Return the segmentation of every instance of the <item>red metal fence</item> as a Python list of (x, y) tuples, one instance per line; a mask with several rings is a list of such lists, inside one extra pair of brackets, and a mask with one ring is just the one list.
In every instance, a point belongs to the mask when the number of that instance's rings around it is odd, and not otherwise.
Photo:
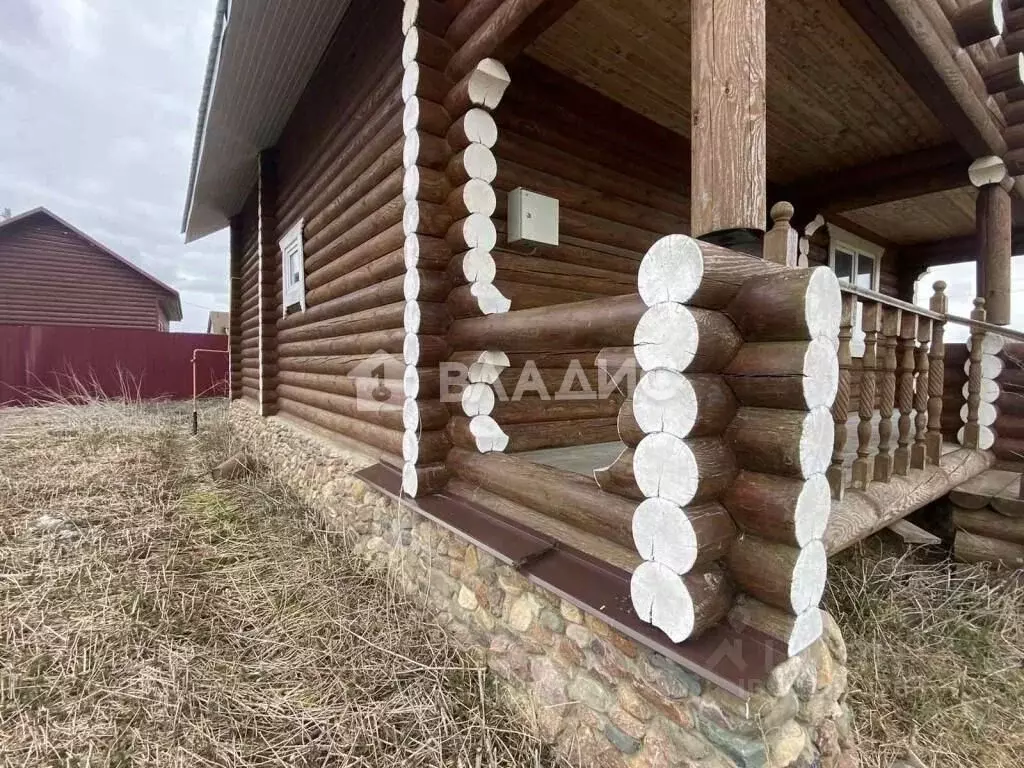
[[(0, 325), (0, 405), (19, 404), (59, 397), (75, 397), (83, 394), (148, 399), (188, 399), (192, 397), (192, 353), (197, 348), (227, 350), (228, 336), (220, 335), (170, 333), (147, 330), (95, 327), (20, 325)], [(226, 391), (227, 355), (199, 354), (197, 364), (197, 389), (201, 396), (224, 395)]]

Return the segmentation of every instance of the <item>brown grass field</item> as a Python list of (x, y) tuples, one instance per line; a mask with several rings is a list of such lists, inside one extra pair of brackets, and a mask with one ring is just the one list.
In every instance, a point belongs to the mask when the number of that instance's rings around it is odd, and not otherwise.
[[(200, 439), (190, 437), (188, 406), (102, 402), (0, 411), (0, 766), (456, 766), (460, 768), (557, 765), (557, 761), (504, 705), (483, 668), (453, 646), (423, 607), (400, 596), (385, 575), (366, 572), (288, 489), (258, 472), (241, 482), (213, 482), (208, 470), (229, 453), (224, 404), (204, 405)], [(953, 566), (933, 553), (893, 553), (868, 543), (832, 564), (828, 604), (845, 632), (850, 658), (849, 692), (864, 765), (882, 767), (912, 753), (926, 766), (1006, 768), (1024, 766), (1024, 586), (976, 567)]]
[(421, 607), (402, 599), (384, 576), (362, 572), (304, 505), (269, 478), (256, 476), (237, 483), (213, 483), (207, 470), (227, 455), (224, 405), (203, 408), (201, 439), (189, 436), (189, 408), (100, 402), (81, 407), (61, 406), (0, 412), (0, 765), (20, 766), (535, 766), (556, 764), (529, 731), (505, 710), (482, 668), (457, 650)]

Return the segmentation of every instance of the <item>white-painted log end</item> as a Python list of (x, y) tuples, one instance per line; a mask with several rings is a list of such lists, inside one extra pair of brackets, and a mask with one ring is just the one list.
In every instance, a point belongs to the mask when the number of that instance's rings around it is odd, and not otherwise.
[(485, 315), (507, 313), (511, 307), (511, 301), (491, 282), (474, 282), (471, 287), (470, 292), (476, 299), (481, 313)]
[(639, 268), (638, 277), (639, 294), (648, 308), (662, 302), (675, 302), (683, 304), (689, 301), (700, 286), (704, 272), (704, 261), (700, 245), (695, 239), (685, 235), (673, 234), (659, 239), (646, 253)]
[(810, 410), (804, 416), (800, 441), (800, 462), (802, 477), (807, 478), (817, 474), (824, 473), (830, 464), (834, 438), (834, 423), (830, 409), (826, 407), (818, 407)]
[(498, 133), (496, 124), (493, 117), (485, 110), (475, 107), (467, 112), (462, 119), (466, 138), (469, 142), (480, 144), (488, 148), (493, 148), (497, 141)]
[(674, 642), (682, 642), (690, 637), (696, 624), (693, 601), (686, 585), (680, 576), (664, 565), (654, 562), (644, 562), (636, 568), (631, 577), (631, 597), (634, 609), (641, 620), (651, 624), (662, 630)]
[(661, 432), (647, 435), (635, 449), (633, 460), (634, 477), (641, 492), (648, 498), (662, 498), (684, 507), (693, 501), (699, 485), (699, 469), (695, 455), (687, 442), (669, 433)]
[(480, 383), (470, 383), (463, 390), (461, 401), (463, 412), (470, 417), (490, 415), (495, 405), (495, 395), (491, 385)]
[(831, 488), (825, 474), (814, 474), (806, 479), (798, 496), (794, 511), (794, 533), (797, 543), (801, 547), (808, 546), (812, 541), (824, 538), (831, 510)]
[(699, 343), (699, 329), (693, 314), (683, 305), (673, 302), (663, 302), (651, 306), (640, 319), (634, 333), (634, 344), (636, 360), (644, 371), (651, 371), (660, 368), (681, 372), (686, 370), (692, 363)]
[(489, 416), (475, 416), (470, 421), (469, 427), (479, 453), (502, 452), (508, 447), (509, 439), (494, 419)]
[(666, 432), (680, 438), (688, 437), (696, 422), (698, 405), (696, 394), (692, 385), (684, 374), (665, 369), (655, 369), (643, 375), (637, 385), (633, 395), (633, 414), (638, 425), (645, 433)]
[(403, 408), (402, 412), (403, 418), (403, 427), (408, 432), (415, 432), (419, 429), (420, 423), (418, 402), (414, 399), (410, 398), (406, 398), (403, 403)]
[(418, 476), (415, 464), (409, 462), (405, 462), (403, 467), (402, 476), (402, 492), (411, 497), (415, 497), (418, 493)]
[(788, 656), (792, 658), (808, 648), (821, 637), (824, 629), (822, 616), (820, 608), (814, 607), (796, 616), (787, 645)]
[(420, 356), (420, 346), (419, 337), (414, 334), (406, 334), (403, 345), (403, 358), (406, 366), (414, 366), (418, 364)]
[(803, 376), (803, 388), (805, 404), (809, 408), (825, 407), (830, 409), (838, 392), (840, 372), (836, 345), (829, 339), (820, 336), (812, 339), (808, 346), (804, 359)]
[(694, 567), (698, 554), (698, 544), (695, 530), (684, 509), (669, 500), (658, 498), (648, 498), (637, 507), (632, 520), (632, 534), (638, 553), (646, 560), (658, 562), (680, 575), (687, 573)]
[(471, 103), (493, 110), (499, 105), (510, 83), (511, 79), (506, 67), (496, 59), (489, 58), (481, 61), (471, 73), (469, 83), (469, 95)]
[(823, 543), (816, 539), (801, 549), (793, 570), (790, 591), (790, 600), (793, 611), (797, 615), (817, 606), (823, 596), (827, 578), (827, 554)]
[(408, 430), (403, 433), (402, 448), (402, 457), (405, 462), (414, 464), (418, 461), (419, 455), (419, 434), (415, 431)]

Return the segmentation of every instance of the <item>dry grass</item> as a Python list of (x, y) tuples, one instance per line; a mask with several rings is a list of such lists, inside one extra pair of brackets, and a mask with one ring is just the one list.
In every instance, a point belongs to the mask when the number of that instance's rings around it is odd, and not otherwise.
[(1013, 575), (995, 575), (982, 567), (952, 564), (924, 550), (891, 554), (870, 541), (831, 565), (828, 605), (842, 628), (849, 650), (849, 694), (865, 766), (887, 766), (910, 750), (930, 766), (946, 768), (1020, 768), (1024, 762), (1024, 585)]
[(450, 645), (443, 632), (421, 608), (404, 601), (384, 578), (363, 573), (307, 509), (283, 488), (260, 476), (235, 484), (213, 484), (206, 471), (213, 458), (223, 458), (226, 435), (224, 414), (204, 407), (201, 440), (190, 438), (188, 406), (150, 406), (110, 401), (81, 406), (58, 406), (0, 412), (0, 764), (14, 766), (519, 766), (548, 765), (553, 761), (504, 709), (482, 670)]

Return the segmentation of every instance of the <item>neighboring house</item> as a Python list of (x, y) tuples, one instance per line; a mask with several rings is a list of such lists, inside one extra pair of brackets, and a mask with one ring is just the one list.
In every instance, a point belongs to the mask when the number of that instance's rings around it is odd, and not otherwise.
[(228, 335), (230, 328), (230, 313), (222, 311), (211, 311), (209, 314), (207, 332), (208, 334), (223, 335)]
[[(761, 725), (738, 701), (771, 676), (751, 708), (771, 724), (771, 764), (836, 764), (843, 676), (818, 637), (841, 649), (838, 630), (818, 609), (826, 578), (826, 556), (864, 538), (991, 466), (991, 430), (978, 419), (979, 388), (992, 398), (997, 365), (977, 348), (961, 425), (962, 380), (943, 390), (945, 298), (939, 285), (929, 311), (908, 305), (916, 280), (931, 265), (977, 259), (981, 289), (996, 323), (1008, 321), (1013, 204), (1024, 186), (1024, 92), (1020, 11), (1005, 41), (1000, 3), (957, 4), (935, 0), (291, 0), (235, 0), (219, 4), (183, 225), (189, 241), (230, 226), (231, 387), (235, 425), (267, 463), (283, 467), (302, 493), (330, 510), (368, 558), (405, 569), (400, 583), (419, 589), (458, 638), (488, 654), (492, 670), (533, 695), (546, 736), (585, 751), (585, 762), (616, 764), (656, 762), (765, 763)], [(608, 373), (640, 366), (643, 378), (603, 388)], [(683, 753), (660, 725), (665, 717), (695, 751)], [(364, 483), (399, 501), (402, 509), (371, 500)], [(645, 725), (623, 711), (660, 712)], [(946, 427), (959, 433), (959, 445), (942, 444)]]
[(170, 322), (183, 319), (178, 292), (161, 282), (47, 209), (40, 207), (0, 222), (0, 324), (49, 325), (80, 325), (148, 329), (168, 331)]

